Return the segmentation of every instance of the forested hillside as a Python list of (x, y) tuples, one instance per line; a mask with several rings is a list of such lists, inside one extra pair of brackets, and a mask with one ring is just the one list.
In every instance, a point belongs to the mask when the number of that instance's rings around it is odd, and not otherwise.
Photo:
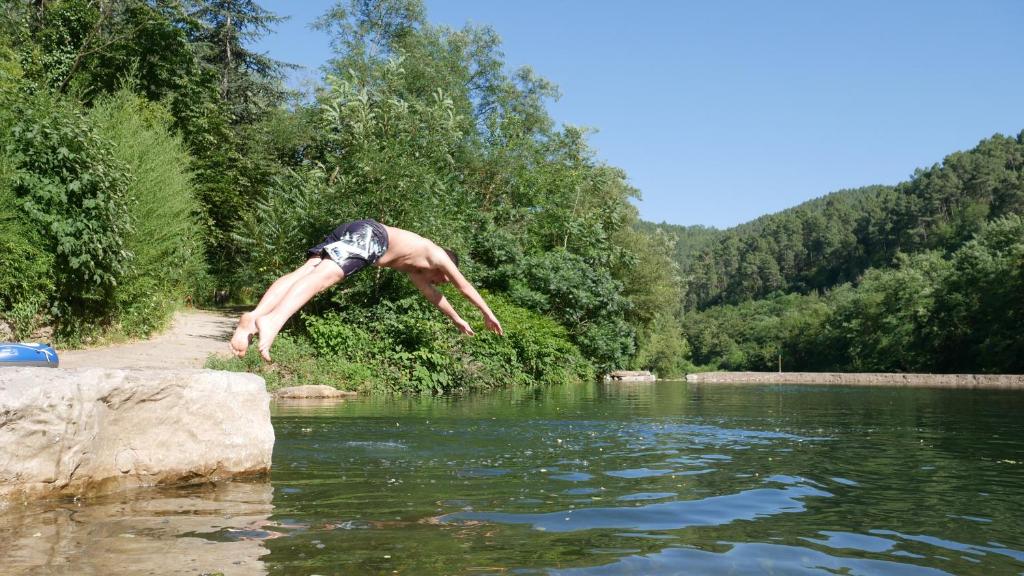
[(675, 225), (664, 222), (657, 224), (645, 221), (640, 221), (637, 229), (646, 234), (665, 234), (674, 245), (674, 260), (683, 269), (688, 269), (693, 257), (712, 245), (726, 235), (725, 231), (716, 228), (699, 225), (685, 226)]
[(838, 192), (727, 230), (696, 252), (676, 252), (686, 283), (684, 327), (696, 364), (714, 368), (768, 370), (776, 368), (779, 355), (788, 370), (1021, 372), (1024, 368), (1024, 340), (1017, 329), (1024, 320), (1024, 156), (1024, 132), (1015, 138), (996, 135), (969, 151), (952, 153), (941, 164), (916, 172), (911, 179), (894, 187), (879, 186)]
[(282, 335), (276, 368), (259, 367), (251, 359), (228, 367), (264, 370), (271, 380), (300, 379), (393, 390), (446, 391), (521, 382), (576, 380), (613, 367), (652, 368), (664, 374), (679, 373), (687, 350), (680, 330), (680, 281), (669, 236), (638, 233), (633, 191), (621, 170), (597, 161), (581, 129), (560, 125), (546, 110), (558, 88), (526, 67), (511, 71), (504, 63), (498, 36), (488, 26), (444, 27), (431, 24), (420, 0), (355, 0), (334, 5), (316, 24), (331, 37), (334, 54), (312, 94), (293, 94), (282, 81), (288, 65), (250, 50), (251, 41), (271, 31), (279, 18), (251, 0), (14, 0), (0, 10), (0, 320), (17, 340), (48, 331), (64, 346), (149, 333), (165, 325), (177, 305), (225, 300), (252, 305), (273, 278), (301, 263), (305, 250), (342, 221), (370, 217), (423, 234), (461, 253), (465, 276), (485, 289), (508, 334), (463, 338), (404, 278), (387, 270), (367, 271), (318, 299)]

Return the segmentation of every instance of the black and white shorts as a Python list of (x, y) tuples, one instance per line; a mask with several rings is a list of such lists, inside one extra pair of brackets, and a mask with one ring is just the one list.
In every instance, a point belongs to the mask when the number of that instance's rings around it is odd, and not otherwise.
[(330, 259), (342, 269), (346, 277), (350, 276), (363, 268), (376, 262), (388, 250), (388, 235), (384, 226), (372, 219), (364, 219), (343, 224), (327, 235), (321, 243), (307, 250), (307, 258), (317, 257)]

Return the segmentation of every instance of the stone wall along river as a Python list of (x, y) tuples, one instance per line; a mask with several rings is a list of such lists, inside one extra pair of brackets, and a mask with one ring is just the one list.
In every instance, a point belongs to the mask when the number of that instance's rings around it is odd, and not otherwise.
[(808, 373), (786, 372), (706, 372), (688, 374), (685, 381), (693, 383), (740, 384), (796, 384), (819, 385), (826, 384), (860, 386), (886, 386), (983, 389), (1009, 389), (1024, 390), (1024, 375), (939, 374), (879, 373)]

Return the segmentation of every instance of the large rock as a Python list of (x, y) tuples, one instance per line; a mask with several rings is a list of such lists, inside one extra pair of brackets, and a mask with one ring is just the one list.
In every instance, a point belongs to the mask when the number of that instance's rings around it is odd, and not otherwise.
[(606, 375), (604, 380), (616, 382), (655, 382), (657, 377), (648, 371), (638, 371), (616, 370)]
[(278, 389), (274, 394), (275, 398), (280, 399), (324, 399), (347, 398), (358, 396), (355, 392), (341, 390), (325, 385), (302, 385)]
[(269, 396), (261, 377), (249, 374), (192, 369), (160, 370), (1, 368), (0, 373), (0, 501), (59, 496), (90, 496), (134, 487), (205, 482), (241, 476), (266, 474), (270, 469), (274, 438), (269, 411)]

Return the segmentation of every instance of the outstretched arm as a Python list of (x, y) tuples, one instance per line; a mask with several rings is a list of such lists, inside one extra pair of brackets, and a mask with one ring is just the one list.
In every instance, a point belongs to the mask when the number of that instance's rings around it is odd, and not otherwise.
[(475, 306), (481, 311), (485, 320), (485, 324), (488, 329), (500, 335), (503, 335), (503, 329), (498, 320), (473, 285), (469, 283), (450, 259), (446, 258), (441, 265), (454, 286)]
[(424, 277), (418, 274), (412, 273), (409, 276), (412, 282), (428, 300), (433, 304), (443, 313), (450, 318), (457, 327), (464, 333), (470, 335), (475, 334), (469, 324), (463, 319), (458, 314), (440, 291)]

